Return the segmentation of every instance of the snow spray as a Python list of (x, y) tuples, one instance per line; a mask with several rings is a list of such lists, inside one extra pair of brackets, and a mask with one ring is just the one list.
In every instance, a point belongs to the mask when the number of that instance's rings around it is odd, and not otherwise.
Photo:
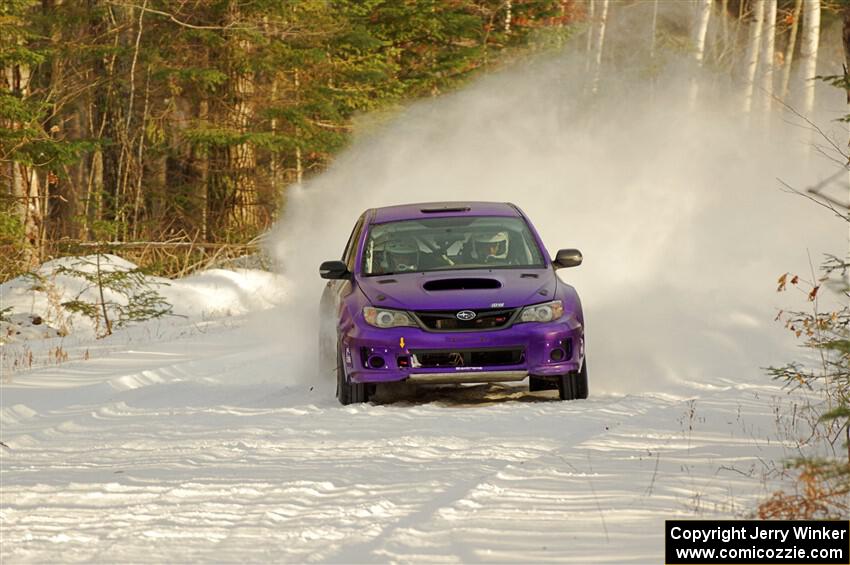
[[(846, 248), (846, 225), (822, 207), (782, 189), (778, 179), (802, 189), (833, 172), (825, 160), (806, 157), (808, 131), (788, 122), (781, 108), (769, 119), (745, 119), (740, 113), (740, 86), (706, 75), (697, 109), (688, 109), (689, 65), (671, 60), (661, 73), (645, 79), (640, 68), (605, 73), (597, 95), (587, 95), (584, 53), (531, 61), (480, 79), (466, 90), (411, 105), (389, 122), (365, 130), (325, 173), (287, 191), (285, 210), (271, 238), (274, 253), (291, 284), (289, 305), (276, 312), (288, 364), (309, 379), (315, 375), (318, 304), (324, 281), (318, 277), (319, 262), (339, 258), (356, 219), (366, 208), (412, 202), (480, 200), (514, 202), (529, 215), (553, 255), (559, 248), (576, 247), (584, 253), (584, 265), (557, 273), (577, 288), (584, 304), (588, 336), (588, 361), (593, 393), (667, 392), (679, 387), (720, 386), (794, 357), (794, 339), (775, 318), (780, 307), (801, 307), (800, 297), (776, 293), (776, 278), (787, 270), (808, 275), (826, 253), (842, 254)], [(840, 92), (823, 89), (821, 105), (843, 110)]]

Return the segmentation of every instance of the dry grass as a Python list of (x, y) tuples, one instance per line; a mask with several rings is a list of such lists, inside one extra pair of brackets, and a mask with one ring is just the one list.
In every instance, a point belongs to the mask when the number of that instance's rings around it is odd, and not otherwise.
[(757, 514), (760, 519), (846, 519), (850, 510), (850, 464), (820, 463), (809, 461), (802, 461), (795, 466), (799, 473), (793, 485), (793, 492), (785, 491), (775, 491), (769, 499), (759, 505)]

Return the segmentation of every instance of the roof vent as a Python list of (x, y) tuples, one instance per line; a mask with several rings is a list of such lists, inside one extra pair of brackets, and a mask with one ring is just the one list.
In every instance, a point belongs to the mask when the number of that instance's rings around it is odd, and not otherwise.
[(468, 212), (471, 208), (467, 206), (463, 206), (459, 207), (451, 207), (429, 208), (424, 208), (420, 210), (422, 213), (429, 214), (436, 213), (459, 212)]

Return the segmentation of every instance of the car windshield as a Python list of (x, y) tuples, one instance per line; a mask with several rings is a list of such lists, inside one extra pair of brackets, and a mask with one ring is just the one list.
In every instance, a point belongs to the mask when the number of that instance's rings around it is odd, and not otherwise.
[(372, 225), (364, 248), (362, 270), (364, 275), (383, 275), (393, 273), (482, 268), (542, 268), (545, 264), (540, 250), (525, 221), (519, 217), (461, 216), (401, 221)]

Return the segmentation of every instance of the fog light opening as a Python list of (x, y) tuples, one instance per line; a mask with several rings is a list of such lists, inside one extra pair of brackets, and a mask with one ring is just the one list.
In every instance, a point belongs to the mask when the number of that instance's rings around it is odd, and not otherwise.
[(410, 358), (407, 356), (399, 356), (397, 360), (398, 367), (401, 368), (409, 368), (410, 366)]
[(562, 361), (565, 357), (565, 353), (563, 349), (555, 349), (551, 351), (550, 355), (550, 359), (553, 361), (558, 362)]
[(573, 356), (573, 351), (572, 340), (571, 338), (567, 338), (563, 340), (562, 345), (564, 349), (565, 353), (565, 358), (570, 360)]
[(374, 369), (379, 369), (381, 368), (386, 364), (383, 358), (379, 356), (373, 356), (368, 359), (368, 363), (370, 367)]

